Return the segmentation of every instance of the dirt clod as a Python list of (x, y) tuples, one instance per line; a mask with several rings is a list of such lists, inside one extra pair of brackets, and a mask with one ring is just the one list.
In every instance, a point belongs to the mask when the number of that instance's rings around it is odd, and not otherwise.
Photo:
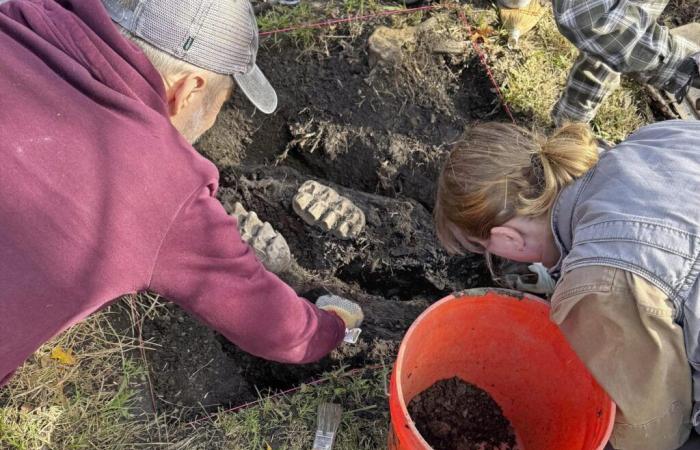
[(408, 407), (409, 412), (423, 438), (436, 450), (518, 450), (514, 431), (509, 421), (504, 417), (501, 409), (488, 393), (474, 385), (455, 377), (450, 379), (438, 381), (429, 388), (413, 398)]

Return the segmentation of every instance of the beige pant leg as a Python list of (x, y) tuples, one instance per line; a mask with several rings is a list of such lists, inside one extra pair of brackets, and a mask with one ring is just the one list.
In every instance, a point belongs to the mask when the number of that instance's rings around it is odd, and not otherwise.
[(673, 322), (674, 308), (664, 293), (650, 283), (627, 271), (601, 266), (592, 266), (572, 270), (563, 276), (553, 295), (551, 317), (559, 326), (576, 352), (617, 405), (617, 416), (610, 444), (618, 450), (655, 450), (676, 449), (688, 439), (691, 427), (690, 418), (692, 407), (692, 380), (681, 327)]

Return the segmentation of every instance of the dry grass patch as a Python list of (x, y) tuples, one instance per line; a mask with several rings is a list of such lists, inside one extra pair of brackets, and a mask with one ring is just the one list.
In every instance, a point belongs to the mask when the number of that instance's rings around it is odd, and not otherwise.
[[(502, 53), (498, 58), (494, 58), (493, 63), (497, 78), (502, 80), (502, 90), (507, 102), (517, 114), (526, 118), (534, 127), (545, 128), (553, 126), (550, 113), (564, 86), (570, 69), (578, 53), (575, 47), (559, 34), (549, 6), (548, 12), (535, 29), (521, 39), (520, 49), (514, 50), (496, 46), (489, 53)], [(605, 101), (591, 125), (598, 135), (606, 139), (616, 142), (623, 140), (628, 134), (640, 127), (653, 121), (643, 89), (634, 83), (625, 81), (622, 87), (611, 94)]]
[[(201, 432), (191, 437), (177, 418), (165, 414), (155, 415), (149, 412), (148, 378), (136, 332), (138, 321), (147, 316), (159, 313), (159, 303), (151, 297), (140, 296), (127, 299), (104, 311), (93, 315), (44, 345), (21, 367), (5, 389), (0, 390), (0, 450), (132, 449), (145, 448), (193, 449), (196, 442), (211, 442), (214, 434)], [(75, 361), (54, 359), (51, 352), (58, 348), (72, 352)], [(156, 344), (145, 342), (144, 347), (147, 352)], [(209, 448), (204, 444), (198, 448)]]
[[(149, 410), (148, 378), (137, 334), (140, 320), (164, 313), (159, 300), (146, 296), (139, 296), (122, 302), (81, 322), (39, 349), (0, 393), (0, 450), (133, 449), (165, 448), (170, 450), (255, 449), (306, 449), (311, 447), (316, 425), (316, 410), (320, 402), (336, 402), (343, 405), (344, 413), (335, 448), (339, 450), (379, 449), (385, 444), (388, 410), (385, 396), (387, 368), (349, 373), (341, 370), (327, 375), (322, 384), (314, 386), (306, 385), (292, 395), (273, 397), (262, 395), (259, 404), (237, 413), (222, 413), (207, 420), (186, 421), (193, 410), (164, 411), (154, 414)], [(51, 351), (58, 347), (74, 352), (75, 364), (69, 364), (51, 358)], [(157, 343), (145, 342), (146, 351), (153, 351)]]
[(299, 450), (311, 448), (316, 430), (317, 408), (320, 403), (329, 402), (340, 403), (343, 407), (342, 421), (336, 437), (335, 450), (372, 450), (386, 447), (386, 433), (389, 422), (387, 401), (385, 392), (388, 367), (354, 373), (337, 372), (328, 375), (323, 384), (314, 386), (303, 386), (301, 390), (291, 395), (264, 399), (258, 406), (233, 414), (221, 414), (216, 420), (215, 425), (226, 437), (224, 448), (241, 449), (265, 449), (270, 448), (276, 450)]
[[(52, 449), (109, 448), (135, 441), (144, 433), (144, 427), (137, 423), (124, 426), (131, 416), (131, 409), (135, 395), (132, 384), (144, 378), (143, 366), (131, 356), (137, 348), (136, 339), (117, 332), (108, 319), (109, 312), (94, 314), (90, 319), (75, 326), (57, 338), (41, 347), (31, 359), (24, 364), (6, 388), (0, 391), (0, 447), (22, 449)], [(51, 358), (52, 350), (60, 348), (74, 352), (74, 363)]]

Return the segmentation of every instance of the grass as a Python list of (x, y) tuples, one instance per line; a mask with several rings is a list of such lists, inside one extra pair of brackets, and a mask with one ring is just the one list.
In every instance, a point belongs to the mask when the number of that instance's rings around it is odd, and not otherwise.
[[(522, 125), (538, 128), (549, 128), (553, 126), (549, 113), (564, 87), (570, 69), (579, 52), (558, 31), (549, 6), (548, 12), (535, 29), (522, 39), (519, 49), (513, 50), (506, 47), (504, 33), (496, 33), (486, 37), (485, 49), (489, 53), (494, 74), (499, 81), (506, 101), (521, 119)], [(618, 143), (633, 131), (653, 120), (642, 88), (633, 82), (624, 79), (621, 88), (614, 91), (605, 101), (591, 124), (595, 132), (604, 139)], [(262, 32), (316, 22), (324, 19), (369, 14), (384, 10), (404, 8), (401, 3), (384, 4), (377, 0), (346, 0), (338, 2), (328, 2), (321, 8), (305, 2), (294, 8), (275, 6), (257, 19)], [(283, 36), (293, 40), (302, 50), (323, 51), (327, 48), (327, 39), (333, 39), (336, 29), (332, 27), (297, 29)], [(465, 8), (477, 32), (499, 27), (493, 11), (472, 10), (467, 4)], [(390, 21), (396, 27), (416, 24), (424, 18), (424, 13), (420, 12), (405, 16), (393, 16)], [(354, 22), (346, 25), (351, 37), (358, 37), (368, 24), (364, 22)], [(451, 17), (455, 29), (463, 27), (456, 17), (447, 13), (435, 13)], [(276, 43), (283, 35), (277, 35), (272, 39)]]
[[(158, 299), (142, 296), (126, 299), (109, 310), (95, 314), (40, 348), (0, 393), (0, 450), (144, 449), (163, 448), (174, 450), (246, 449), (307, 449), (311, 447), (316, 425), (316, 410), (320, 402), (338, 402), (345, 408), (335, 448), (339, 450), (368, 450), (382, 447), (386, 441), (388, 414), (385, 396), (387, 369), (367, 370), (352, 374), (342, 370), (327, 375), (320, 386), (304, 386), (293, 394), (276, 397), (262, 395), (258, 405), (236, 413), (224, 412), (201, 422), (189, 423), (182, 419), (185, 410), (155, 414), (145, 413), (139, 405), (148, 399), (146, 368), (135, 333), (138, 324), (144, 317), (162, 314)], [(70, 365), (50, 358), (51, 351), (58, 346), (74, 351), (76, 364)], [(117, 330), (112, 323), (123, 321), (126, 309), (129, 322)], [(157, 344), (145, 342), (148, 352)]]
[[(258, 17), (258, 26), (261, 32), (264, 32), (283, 29), (313, 22), (318, 16), (317, 12), (311, 7), (309, 3), (303, 2), (295, 7), (276, 6), (267, 12)], [(293, 31), (287, 35), (304, 47), (310, 46), (314, 39), (317, 30), (308, 28)], [(278, 38), (275, 35), (273, 39)]]
[[(260, 31), (265, 32), (312, 24), (326, 20), (368, 15), (382, 11), (404, 9), (403, 5), (398, 2), (391, 4), (382, 3), (378, 0), (339, 0), (341, 1), (315, 2), (316, 3), (302, 1), (299, 5), (292, 7), (277, 5), (258, 15), (257, 20)], [(329, 27), (300, 28), (283, 34), (276, 34), (271, 37), (273, 43), (277, 43), (280, 39), (287, 38), (292, 40), (299, 48), (311, 51), (324, 49), (326, 38), (334, 38), (339, 26), (334, 25)], [(368, 24), (363, 21), (353, 21), (342, 25), (348, 36), (353, 37), (359, 36)], [(420, 12), (413, 15), (419, 18), (423, 16)], [(398, 16), (394, 20), (401, 20)]]
[[(362, 15), (374, 13), (384, 9), (390, 9), (391, 7), (384, 6), (380, 4), (377, 0), (344, 0), (344, 9), (347, 15), (351, 16), (354, 15)], [(401, 6), (398, 5), (392, 8), (398, 8)]]
[(332, 402), (341, 404), (344, 410), (334, 449), (339, 450), (368, 450), (380, 448), (386, 445), (386, 432), (388, 424), (388, 409), (386, 405), (385, 384), (389, 369), (377, 369), (349, 374), (342, 371), (328, 375), (325, 383), (318, 386), (303, 386), (301, 390), (293, 395), (264, 400), (259, 406), (234, 414), (223, 414), (216, 419), (215, 426), (221, 430), (226, 437), (226, 443), (233, 448), (264, 449), (268, 446), (276, 450), (294, 450), (312, 448), (316, 426), (316, 418), (318, 405), (323, 402)]
[[(0, 448), (25, 449), (54, 448), (58, 449), (109, 448), (133, 441), (145, 431), (136, 421), (125, 428), (122, 424), (130, 420), (135, 392), (131, 387), (132, 383), (143, 378), (144, 374), (143, 366), (129, 355), (137, 349), (136, 340), (116, 331), (108, 319), (109, 313), (103, 312), (95, 315), (89, 320), (75, 326), (55, 340), (44, 345), (36, 353), (18, 372), (6, 389), (0, 392)], [(50, 358), (51, 350), (57, 346), (75, 351), (76, 364), (70, 365)]]
[[(189, 450), (198, 442), (210, 443), (216, 430), (198, 433), (192, 436), (176, 417), (168, 414), (155, 415), (145, 413), (141, 404), (148, 401), (146, 365), (141, 357), (141, 348), (135, 333), (138, 323), (143, 317), (160, 313), (156, 299), (145, 296), (127, 298), (109, 309), (95, 314), (44, 345), (18, 371), (7, 387), (0, 391), (0, 450), (54, 450), (163, 448)], [(75, 365), (51, 359), (51, 351), (58, 346), (74, 351)], [(154, 347), (147, 341), (143, 347), (148, 351)], [(127, 315), (128, 323), (115, 327)], [(199, 448), (210, 448), (205, 444)]]

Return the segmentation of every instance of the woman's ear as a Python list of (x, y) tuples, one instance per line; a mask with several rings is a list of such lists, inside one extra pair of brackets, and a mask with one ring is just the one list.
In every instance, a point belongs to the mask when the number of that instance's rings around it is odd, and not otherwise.
[(518, 260), (518, 255), (524, 251), (525, 247), (525, 239), (521, 232), (516, 229), (509, 226), (499, 226), (491, 229), (489, 243), (487, 250), (492, 253), (505, 258), (513, 260)]

